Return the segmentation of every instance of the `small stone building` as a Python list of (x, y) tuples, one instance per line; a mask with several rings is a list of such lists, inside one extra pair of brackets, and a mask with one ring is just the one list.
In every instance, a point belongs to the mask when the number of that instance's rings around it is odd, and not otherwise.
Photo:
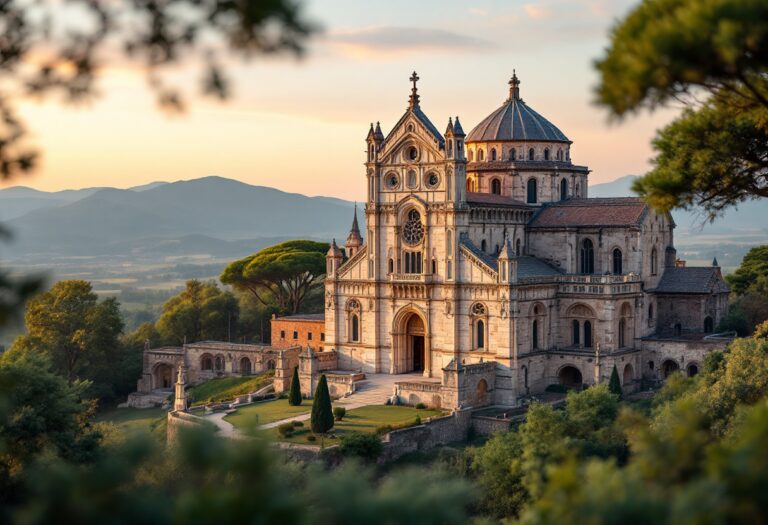
[(278, 317), (273, 315), (271, 323), (271, 344), (274, 348), (309, 347), (318, 352), (323, 352), (325, 343), (325, 331), (324, 314), (303, 314)]

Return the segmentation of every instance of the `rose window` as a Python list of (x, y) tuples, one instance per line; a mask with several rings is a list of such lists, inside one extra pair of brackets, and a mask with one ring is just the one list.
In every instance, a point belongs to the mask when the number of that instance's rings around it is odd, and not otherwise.
[(408, 218), (403, 229), (403, 238), (406, 243), (410, 245), (415, 245), (422, 242), (424, 235), (424, 229), (419, 212), (415, 210), (411, 210), (408, 215)]

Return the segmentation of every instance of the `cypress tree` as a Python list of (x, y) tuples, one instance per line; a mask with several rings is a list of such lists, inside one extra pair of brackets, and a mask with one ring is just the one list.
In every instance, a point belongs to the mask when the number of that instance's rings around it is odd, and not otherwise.
[(619, 397), (619, 399), (622, 399), (623, 393), (617, 369), (616, 365), (614, 365), (611, 375), (609, 385), (609, 391)]
[(290, 386), (288, 401), (289, 405), (293, 406), (297, 406), (301, 405), (302, 401), (301, 389), (300, 384), (298, 372), (298, 366), (295, 366)]
[(325, 433), (334, 426), (334, 417), (332, 411), (331, 401), (327, 383), (326, 376), (322, 375), (319, 381), (315, 392), (311, 414), (311, 430), (315, 433)]

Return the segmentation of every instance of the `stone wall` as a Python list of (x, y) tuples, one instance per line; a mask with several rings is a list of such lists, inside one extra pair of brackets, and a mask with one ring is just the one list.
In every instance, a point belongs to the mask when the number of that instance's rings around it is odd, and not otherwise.
[(471, 410), (456, 410), (450, 415), (433, 419), (423, 424), (393, 431), (387, 434), (383, 439), (384, 450), (379, 462), (384, 463), (394, 460), (408, 453), (423, 450), (428, 450), (437, 446), (455, 442), (465, 441), (471, 424)]
[(173, 444), (178, 436), (182, 429), (200, 428), (207, 423), (201, 418), (185, 412), (175, 411), (170, 411), (167, 415), (167, 431), (166, 438), (168, 444)]

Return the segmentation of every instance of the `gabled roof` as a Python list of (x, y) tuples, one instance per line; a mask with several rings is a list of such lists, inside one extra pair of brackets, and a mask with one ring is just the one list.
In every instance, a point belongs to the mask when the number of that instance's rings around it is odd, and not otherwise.
[(418, 105), (414, 107), (410, 107), (403, 115), (388, 134), (386, 139), (388, 139), (392, 132), (399, 128), (412, 113), (425, 127), (439, 144), (442, 149), (445, 143), (445, 139), (426, 115), (420, 108)]
[(666, 294), (697, 294), (726, 293), (730, 291), (728, 286), (723, 279), (718, 267), (671, 267), (665, 269), (657, 288), (648, 291), (655, 293)]
[[(562, 272), (542, 260), (532, 256), (517, 256), (510, 259), (517, 262), (517, 275), (518, 279), (524, 279), (553, 276), (562, 274)], [(498, 270), (498, 258), (483, 251), (475, 245), (467, 237), (461, 239), (460, 244), (469, 250), (475, 256), (492, 269)]]
[(469, 204), (484, 205), (488, 205), (522, 207), (528, 207), (528, 205), (522, 201), (516, 200), (506, 196), (488, 193), (468, 192), (466, 194), (466, 199)]
[(648, 205), (639, 198), (628, 197), (626, 198), (595, 198), (585, 199), (575, 198), (564, 201), (545, 204), (529, 223), (529, 228), (547, 228), (597, 226), (615, 227), (624, 226), (639, 226), (648, 211)]

